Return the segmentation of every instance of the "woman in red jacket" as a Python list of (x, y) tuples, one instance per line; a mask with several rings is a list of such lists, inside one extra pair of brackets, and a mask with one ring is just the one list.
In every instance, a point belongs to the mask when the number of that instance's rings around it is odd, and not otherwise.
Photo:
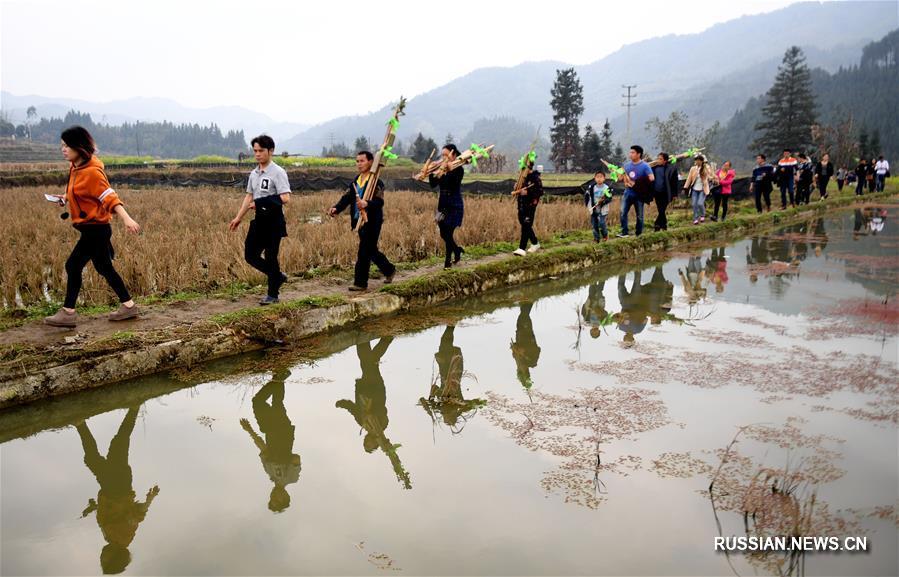
[(65, 220), (70, 214), (74, 228), (80, 232), (80, 237), (66, 263), (67, 283), (64, 305), (55, 315), (45, 318), (45, 323), (52, 326), (72, 328), (77, 324), (76, 302), (82, 283), (82, 271), (89, 261), (115, 292), (121, 303), (120, 308), (109, 316), (109, 320), (117, 321), (135, 318), (139, 312), (123, 281), (113, 267), (112, 260), (114, 253), (110, 240), (112, 232), (110, 221), (113, 214), (119, 215), (129, 233), (138, 234), (141, 227), (128, 214), (118, 196), (110, 186), (104, 170), (104, 165), (95, 155), (96, 147), (93, 139), (87, 130), (79, 126), (72, 126), (61, 133), (61, 148), (65, 159), (71, 163), (65, 197), (58, 196), (61, 205), (68, 205), (69, 213), (62, 213)]
[(728, 209), (728, 203), (732, 190), (732, 184), (735, 177), (735, 172), (731, 167), (731, 162), (728, 160), (723, 163), (721, 168), (717, 172), (715, 176), (721, 188), (720, 194), (714, 196), (714, 211), (711, 221), (717, 221), (718, 217), (719, 207), (723, 206), (721, 220), (725, 221)]

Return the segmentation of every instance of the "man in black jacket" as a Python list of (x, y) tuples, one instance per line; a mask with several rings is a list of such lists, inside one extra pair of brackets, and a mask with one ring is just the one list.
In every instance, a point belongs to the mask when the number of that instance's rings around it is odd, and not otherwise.
[[(354, 230), (362, 209), (366, 210), (367, 220), (359, 229), (359, 237), (360, 241), (354, 275), (354, 284), (349, 287), (349, 291), (362, 291), (367, 290), (370, 266), (373, 261), (385, 278), (385, 285), (392, 282), (396, 269), (383, 253), (379, 251), (377, 246), (383, 222), (384, 184), (380, 179), (375, 183), (370, 182), (373, 154), (368, 151), (360, 151), (356, 157), (356, 166), (359, 174), (338, 202), (328, 210), (329, 216), (334, 217), (346, 208), (351, 206), (351, 226)], [(369, 201), (363, 199), (368, 186), (376, 186), (375, 191)]]
[(654, 223), (654, 231), (667, 230), (667, 219), (666, 210), (668, 205), (676, 194), (678, 187), (678, 175), (676, 167), (676, 162), (670, 162), (670, 157), (668, 153), (662, 152), (657, 157), (656, 162), (653, 163), (653, 171), (655, 178), (653, 183), (654, 189), (654, 197), (657, 207), (658, 215)]

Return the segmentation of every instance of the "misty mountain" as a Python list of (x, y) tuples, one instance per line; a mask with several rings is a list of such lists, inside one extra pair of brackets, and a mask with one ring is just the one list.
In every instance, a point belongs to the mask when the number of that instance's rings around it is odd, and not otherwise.
[(48, 97), (32, 95), (20, 96), (4, 91), (0, 96), (0, 106), (11, 122), (21, 124), (25, 119), (28, 106), (35, 106), (39, 118), (63, 118), (71, 110), (89, 114), (97, 123), (115, 125), (126, 123), (167, 121), (176, 124), (186, 123), (204, 125), (215, 123), (225, 132), (232, 130), (242, 130), (248, 138), (264, 132), (273, 136), (277, 141), (284, 140), (309, 127), (300, 123), (279, 122), (264, 114), (238, 106), (220, 106), (208, 108), (194, 108), (183, 106), (171, 99), (159, 98), (133, 98), (100, 103), (76, 99)]
[[(664, 116), (676, 109), (694, 110), (691, 116), (703, 121), (726, 120), (751, 96), (769, 87), (785, 49), (794, 44), (803, 47), (811, 65), (832, 71), (859, 61), (862, 45), (879, 38), (898, 25), (895, 2), (802, 2), (767, 14), (744, 16), (696, 34), (663, 36), (630, 44), (591, 64), (575, 67), (584, 86), (585, 112), (581, 124), (601, 125), (606, 116), (612, 120), (617, 137), (623, 137), (622, 84), (637, 84), (637, 103), (632, 121), (633, 135), (637, 138), (646, 119), (656, 115)], [(550, 61), (522, 64), (511, 68), (482, 68), (410, 100), (399, 137), (421, 133), (440, 141), (446, 133), (467, 134), (477, 119), (509, 116), (548, 129), (552, 122), (549, 95), (556, 69), (569, 66), (563, 63)], [(379, 143), (391, 108), (389, 104), (369, 115), (342, 117), (311, 127), (282, 145), (292, 152), (316, 153), (330, 141), (351, 143), (359, 134)], [(584, 21), (590, 21), (590, 14), (583, 14)], [(599, 4), (589, 10), (600, 10)]]

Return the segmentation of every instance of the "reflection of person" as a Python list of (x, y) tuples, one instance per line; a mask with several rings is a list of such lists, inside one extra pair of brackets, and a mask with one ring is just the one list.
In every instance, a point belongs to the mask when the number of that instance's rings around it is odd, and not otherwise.
[(531, 389), (532, 383), (530, 369), (537, 367), (541, 348), (537, 344), (530, 315), (533, 304), (521, 302), (519, 314), (517, 319), (515, 337), (510, 346), (517, 369), (517, 378), (525, 389)]
[(824, 219), (820, 218), (814, 222), (812, 230), (813, 234), (812, 240), (813, 248), (816, 256), (820, 257), (828, 242), (827, 234), (824, 223)]
[(727, 262), (724, 247), (712, 249), (709, 257), (706, 262), (706, 266), (711, 283), (715, 285), (716, 292), (720, 293), (724, 291), (724, 286), (728, 281), (727, 268)]
[(297, 482), (301, 468), (301, 460), (299, 455), (292, 452), (295, 438), (295, 428), (288, 417), (284, 404), (285, 382), (291, 373), (288, 369), (279, 369), (273, 374), (272, 379), (255, 394), (252, 401), (253, 410), (261, 435), (256, 433), (247, 419), (241, 419), (240, 423), (251, 437), (259, 450), (263, 467), (274, 485), (271, 492), (268, 507), (272, 512), (281, 512), (290, 506), (290, 496), (286, 489), (287, 485)]
[(618, 328), (625, 333), (623, 340), (625, 345), (632, 345), (635, 340), (635, 335), (643, 331), (646, 326), (646, 321), (649, 314), (651, 295), (649, 287), (641, 284), (641, 271), (636, 269), (630, 292), (626, 287), (626, 273), (618, 276), (618, 293), (621, 311), (617, 316)]
[(590, 336), (595, 339), (599, 337), (602, 329), (600, 328), (610, 323), (612, 315), (606, 310), (606, 302), (604, 292), (605, 279), (602, 282), (591, 284), (588, 290), (588, 296), (581, 310), (583, 321), (590, 326)]
[(875, 209), (874, 214), (870, 219), (869, 226), (871, 230), (873, 235), (875, 235), (883, 230), (887, 213), (887, 209), (881, 209), (879, 210)]
[(707, 295), (707, 290), (703, 285), (705, 282), (705, 271), (702, 266), (701, 255), (696, 255), (689, 258), (687, 267), (683, 270), (679, 270), (679, 275), (681, 279), (685, 293), (686, 293), (690, 304), (695, 304)]
[(97, 522), (107, 543), (101, 551), (100, 562), (104, 574), (118, 574), (126, 569), (131, 559), (129, 547), (135, 536), (139, 525), (144, 519), (152, 502), (159, 492), (159, 487), (155, 486), (149, 490), (143, 503), (137, 501), (133, 485), (132, 472), (129, 462), (130, 437), (133, 431), (140, 407), (130, 407), (116, 434), (111, 441), (106, 457), (100, 456), (96, 441), (86, 423), (82, 422), (75, 426), (81, 439), (85, 464), (94, 475), (100, 487), (97, 499), (90, 499), (88, 506), (82, 513), (82, 518), (95, 511)]
[(866, 226), (866, 220), (862, 210), (858, 208), (854, 210), (853, 235), (853, 240), (858, 240), (859, 235), (865, 234)]
[(387, 437), (385, 432), (389, 422), (386, 404), (386, 388), (380, 370), (379, 363), (394, 338), (383, 336), (373, 348), (369, 342), (357, 344), (356, 350), (362, 372), (362, 376), (355, 381), (355, 401), (344, 399), (337, 401), (335, 407), (347, 410), (366, 433), (363, 439), (363, 448), (368, 454), (379, 448), (388, 456), (398, 480), (403, 484), (405, 489), (411, 489), (411, 481), (408, 474), (403, 468), (396, 450), (399, 445), (393, 445)]
[(438, 366), (440, 386), (432, 382), (428, 399), (420, 398), (420, 403), (427, 413), (434, 419), (436, 413), (440, 413), (445, 424), (451, 427), (456, 427), (460, 418), (464, 418), (465, 414), (482, 405), (482, 399), (465, 400), (461, 386), (464, 373), (464, 366), (461, 348), (454, 345), (454, 326), (446, 325), (435, 358)]
[(663, 266), (656, 266), (652, 277), (647, 287), (649, 294), (649, 314), (652, 325), (659, 325), (663, 319), (678, 321), (670, 313), (672, 306), (674, 284), (664, 278)]

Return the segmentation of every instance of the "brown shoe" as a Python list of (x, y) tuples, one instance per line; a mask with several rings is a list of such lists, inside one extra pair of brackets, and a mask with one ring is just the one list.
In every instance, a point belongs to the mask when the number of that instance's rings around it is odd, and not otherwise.
[(131, 307), (127, 307), (124, 305), (120, 305), (119, 309), (109, 315), (108, 320), (111, 321), (121, 321), (136, 318), (138, 315), (138, 308), (136, 304)]
[(393, 281), (396, 273), (395, 269), (391, 274), (385, 276), (384, 280), (384, 284), (391, 284)]
[(70, 313), (61, 307), (58, 312), (51, 316), (44, 319), (44, 323), (50, 326), (68, 328), (74, 328), (77, 323), (77, 312), (72, 312)]
[(363, 292), (367, 290), (367, 287), (362, 287), (355, 285), (350, 285), (348, 288), (349, 291), (354, 292)]

